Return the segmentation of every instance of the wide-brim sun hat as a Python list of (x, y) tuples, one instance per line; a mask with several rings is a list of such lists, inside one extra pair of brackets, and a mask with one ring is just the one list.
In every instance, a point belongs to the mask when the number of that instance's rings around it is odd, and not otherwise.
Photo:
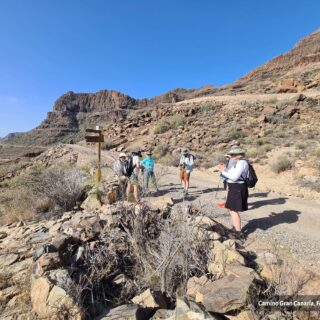
[(232, 148), (228, 153), (228, 155), (232, 155), (245, 154), (245, 150), (240, 147), (235, 147), (237, 148)]
[(237, 140), (232, 140), (229, 144), (229, 146), (240, 146), (240, 142)]
[(126, 154), (122, 152), (122, 153), (119, 154), (119, 158), (126, 157), (128, 156)]
[(152, 151), (149, 151), (145, 154), (148, 155), (152, 155)]
[(182, 151), (182, 155), (183, 153), (184, 155), (189, 153), (187, 149), (185, 149)]

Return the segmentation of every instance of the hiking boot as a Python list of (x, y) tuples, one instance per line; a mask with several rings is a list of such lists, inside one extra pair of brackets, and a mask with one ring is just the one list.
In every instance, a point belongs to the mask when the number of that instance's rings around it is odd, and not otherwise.
[(236, 231), (236, 235), (237, 239), (242, 243), (240, 244), (244, 244), (246, 240), (246, 238), (243, 232), (242, 231), (238, 232), (240, 231)]

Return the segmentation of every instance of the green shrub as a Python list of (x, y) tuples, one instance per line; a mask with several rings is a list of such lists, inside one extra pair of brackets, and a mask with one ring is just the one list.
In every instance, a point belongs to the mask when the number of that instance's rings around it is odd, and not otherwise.
[(295, 146), (299, 149), (302, 150), (306, 149), (307, 145), (304, 143), (299, 143)]
[(108, 141), (103, 142), (101, 145), (102, 150), (109, 150), (116, 147), (116, 144), (112, 141), (108, 140)]
[(159, 134), (167, 132), (170, 128), (169, 124), (166, 120), (162, 119), (156, 124), (156, 125), (154, 129), (154, 133)]
[(273, 148), (274, 150), (274, 145), (273, 145), (269, 143), (267, 144), (265, 144), (260, 148), (266, 152), (268, 152), (272, 150)]
[(170, 128), (172, 129), (176, 129), (180, 127), (181, 126), (183, 126), (185, 122), (185, 118), (181, 115), (177, 114), (178, 115), (175, 115), (170, 118), (169, 119)]
[(249, 158), (256, 158), (258, 156), (259, 152), (257, 148), (253, 147), (251, 148), (249, 148), (246, 153), (246, 156)]
[(263, 103), (268, 104), (276, 104), (278, 102), (278, 98), (276, 97), (272, 98), (271, 98), (267, 100), (264, 100)]
[(171, 129), (177, 129), (182, 126), (184, 125), (185, 121), (184, 117), (181, 115), (178, 114), (171, 117), (165, 119), (161, 119), (156, 125), (154, 129), (154, 133), (159, 134), (164, 133)]
[(270, 139), (267, 137), (260, 137), (262, 138), (258, 138), (256, 142), (257, 145), (260, 146), (267, 144), (270, 144)]
[(216, 105), (212, 102), (209, 101), (205, 102), (202, 106), (202, 110), (206, 112), (209, 112), (215, 109), (216, 107)]
[(154, 159), (159, 159), (165, 156), (169, 151), (169, 146), (165, 143), (161, 143), (155, 147), (153, 151), (153, 155)]
[(245, 136), (245, 134), (241, 131), (234, 129), (232, 129), (228, 131), (228, 137), (230, 140), (234, 140), (238, 139), (246, 137)]
[(284, 156), (280, 156), (272, 165), (271, 167), (272, 171), (278, 174), (285, 171), (292, 169), (293, 163), (292, 165), (292, 161), (288, 158)]

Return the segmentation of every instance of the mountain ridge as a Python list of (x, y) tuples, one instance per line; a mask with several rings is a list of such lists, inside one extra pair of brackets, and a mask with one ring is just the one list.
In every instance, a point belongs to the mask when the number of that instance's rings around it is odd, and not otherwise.
[(79, 133), (83, 128), (93, 126), (97, 124), (107, 124), (127, 118), (133, 111), (141, 109), (153, 109), (163, 105), (168, 106), (189, 99), (211, 95), (234, 95), (246, 93), (263, 93), (302, 92), (306, 90), (320, 87), (320, 28), (298, 42), (292, 49), (274, 58), (262, 65), (254, 69), (233, 83), (220, 87), (208, 85), (195, 89), (189, 89), (177, 88), (149, 99), (145, 98), (137, 99), (118, 91), (105, 89), (94, 93), (75, 93), (70, 91), (59, 97), (45, 119), (34, 129), (22, 135), (9, 137), (10, 143), (35, 144), (44, 144), (49, 145), (59, 142), (70, 142), (82, 140), (84, 135)]

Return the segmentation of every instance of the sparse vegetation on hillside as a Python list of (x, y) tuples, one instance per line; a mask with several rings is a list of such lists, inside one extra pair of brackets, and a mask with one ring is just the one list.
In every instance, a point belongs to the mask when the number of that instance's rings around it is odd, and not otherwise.
[(183, 116), (178, 114), (168, 118), (162, 119), (157, 123), (154, 129), (154, 133), (159, 134), (167, 132), (168, 130), (177, 129), (181, 126), (183, 126), (185, 122), (185, 120)]
[(292, 169), (293, 164), (291, 160), (287, 157), (285, 156), (281, 156), (276, 159), (276, 160), (271, 166), (272, 171), (276, 173), (279, 173)]

